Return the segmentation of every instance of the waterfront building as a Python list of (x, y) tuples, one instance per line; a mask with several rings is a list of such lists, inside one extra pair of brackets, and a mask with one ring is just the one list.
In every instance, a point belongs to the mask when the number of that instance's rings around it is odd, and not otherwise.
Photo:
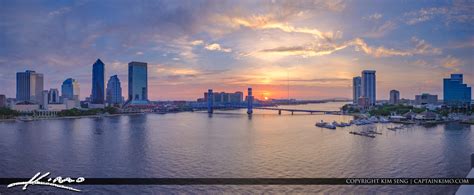
[(65, 101), (66, 99), (71, 100), (75, 100), (73, 101), (79, 102), (80, 96), (79, 98), (80, 91), (80, 87), (78, 81), (74, 79), (70, 78), (67, 78), (63, 83), (61, 87), (62, 98), (61, 102)]
[(106, 95), (106, 100), (107, 104), (112, 105), (119, 105), (123, 103), (121, 83), (117, 75), (112, 75), (114, 76), (111, 76), (107, 84)]
[[(243, 92), (238, 91), (233, 93), (221, 92), (213, 92), (213, 102), (219, 104), (229, 104), (227, 103), (235, 104), (239, 104), (243, 102)], [(204, 95), (203, 101), (207, 102), (209, 97), (208, 92), (205, 92)]]
[(419, 105), (436, 104), (438, 103), (438, 96), (436, 95), (432, 95), (428, 93), (423, 93), (423, 94), (415, 96), (415, 104)]
[(7, 105), (7, 103), (6, 96), (2, 94), (0, 94), (0, 108), (6, 107)]
[(37, 73), (35, 71), (27, 70), (24, 72), (17, 72), (16, 77), (16, 98), (18, 102), (29, 101), (27, 102), (36, 103), (41, 103), (42, 98), (43, 86), (43, 74)]
[(364, 109), (368, 109), (371, 105), (369, 99), (369, 98), (362, 96), (358, 98), (358, 103), (357, 103), (360, 108)]
[(361, 95), (361, 87), (362, 81), (360, 76), (358, 76), (353, 78), (353, 104), (358, 104), (358, 99)]
[(48, 93), (48, 103), (51, 104), (58, 104), (60, 103), (59, 96), (59, 90), (54, 88), (51, 88)]
[(104, 96), (105, 86), (104, 88), (105, 82), (105, 66), (103, 62), (99, 59), (97, 59), (97, 61), (93, 64), (92, 85), (91, 102), (94, 104), (104, 104), (105, 94)]
[(399, 104), (400, 102), (400, 92), (397, 90), (391, 90), (390, 92), (390, 96), (389, 103), (392, 104)]
[(21, 112), (29, 112), (37, 110), (41, 109), (40, 108), (39, 104), (35, 104), (27, 101), (23, 101), (12, 105), (11, 108), (12, 109)]
[(451, 78), (444, 78), (443, 83), (443, 100), (445, 104), (452, 106), (470, 106), (471, 100), (471, 87), (470, 87), (463, 83), (463, 75), (461, 74), (451, 74)]
[(41, 98), (40, 107), (41, 109), (45, 109), (45, 111), (48, 107), (48, 98), (49, 92), (48, 90), (44, 90), (43, 89)]
[(364, 70), (363, 72), (362, 70), (362, 75), (361, 88), (362, 92), (361, 96), (368, 98), (369, 103), (371, 106), (375, 105), (376, 101), (376, 74), (375, 76), (376, 71), (374, 70)]
[(128, 64), (128, 97), (127, 104), (148, 104), (148, 89), (147, 68), (147, 63), (141, 62), (137, 62), (133, 61)]

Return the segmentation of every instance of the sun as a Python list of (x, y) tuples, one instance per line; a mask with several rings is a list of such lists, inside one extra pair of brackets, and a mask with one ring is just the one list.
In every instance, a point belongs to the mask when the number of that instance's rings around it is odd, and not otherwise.
[(264, 97), (265, 101), (266, 100), (270, 99), (268, 97)]

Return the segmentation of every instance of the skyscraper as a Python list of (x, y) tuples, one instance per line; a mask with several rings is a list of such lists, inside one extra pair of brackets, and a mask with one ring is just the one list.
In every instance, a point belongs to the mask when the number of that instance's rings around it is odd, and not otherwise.
[(353, 80), (353, 102), (354, 104), (358, 104), (358, 99), (361, 95), (361, 77), (357, 76), (359, 77), (354, 77)]
[(451, 78), (444, 78), (443, 83), (443, 100), (445, 104), (452, 106), (470, 106), (471, 100), (471, 87), (467, 86), (467, 84), (463, 84), (463, 75), (461, 74), (451, 74)]
[(71, 78), (67, 78), (63, 83), (61, 87), (62, 99), (66, 98), (70, 100), (75, 100), (77, 101), (81, 98), (79, 97), (80, 91), (80, 87), (78, 82), (77, 81), (77, 80)]
[(37, 73), (35, 71), (27, 70), (24, 72), (17, 72), (16, 79), (17, 83), (16, 84), (16, 97), (17, 101), (26, 101), (34, 103), (41, 103), (42, 98), (43, 86), (43, 74)]
[(128, 100), (127, 104), (148, 104), (148, 90), (147, 67), (147, 63), (141, 62), (133, 62), (135, 61), (128, 63)]
[(118, 105), (122, 104), (122, 90), (120, 81), (117, 75), (112, 75), (114, 76), (111, 76), (109, 80), (108, 80), (106, 92), (106, 102), (110, 105)]
[(390, 92), (390, 96), (389, 103), (392, 104), (399, 104), (400, 102), (400, 92), (397, 90), (391, 90)]
[(51, 88), (48, 93), (48, 103), (51, 104), (55, 104), (60, 103), (59, 97), (59, 93), (58, 89), (55, 89)]
[(0, 94), (0, 108), (8, 106), (7, 105), (6, 96), (2, 94)]
[(362, 80), (361, 84), (362, 96), (368, 98), (368, 101), (370, 105), (375, 105), (376, 101), (376, 77), (375, 75), (376, 71), (374, 70), (366, 70), (362, 71)]
[(99, 59), (97, 59), (97, 60), (93, 65), (92, 85), (91, 102), (91, 103), (96, 104), (104, 104), (105, 94), (104, 96), (105, 89), (104, 84), (105, 86), (105, 66), (103, 62)]

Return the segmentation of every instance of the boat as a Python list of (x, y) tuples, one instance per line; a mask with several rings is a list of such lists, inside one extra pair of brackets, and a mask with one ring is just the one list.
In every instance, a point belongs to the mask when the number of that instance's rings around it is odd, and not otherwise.
[(341, 122), (340, 124), (344, 126), (351, 126), (351, 123), (349, 123)]
[(17, 118), (17, 120), (25, 122), (33, 121), (34, 120), (33, 117), (29, 116), (21, 116)]
[(375, 136), (365, 132), (358, 132), (352, 131), (348, 133), (350, 133), (350, 134), (362, 136), (373, 138), (375, 138)]
[(371, 123), (378, 123), (379, 121), (377, 117), (375, 116), (373, 116), (368, 119)]
[(389, 123), (390, 121), (384, 117), (380, 117), (380, 118), (379, 122), (382, 123)]
[(336, 129), (336, 126), (332, 124), (326, 124), (325, 128), (332, 129)]
[(336, 126), (332, 124), (330, 124), (321, 120), (321, 122), (316, 123), (315, 126), (323, 128), (334, 129), (336, 129)]
[(372, 130), (368, 130), (367, 133), (372, 134), (377, 134), (382, 135), (382, 133)]
[(343, 125), (342, 123), (339, 123), (335, 121), (333, 121), (332, 125), (336, 126), (337, 127), (344, 127), (347, 125)]
[(325, 122), (324, 123), (321, 119), (321, 122), (317, 122), (315, 125), (315, 126), (320, 127), (324, 127), (328, 124)]

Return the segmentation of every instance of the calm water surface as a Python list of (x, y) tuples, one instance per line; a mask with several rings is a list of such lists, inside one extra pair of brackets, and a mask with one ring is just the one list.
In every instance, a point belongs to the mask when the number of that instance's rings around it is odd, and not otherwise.
[[(439, 125), (430, 128), (415, 126), (394, 132), (385, 129), (394, 124), (379, 124), (360, 127), (355, 126), (334, 130), (322, 129), (314, 126), (316, 121), (348, 121), (353, 118), (346, 116), (298, 114), (285, 113), (278, 115), (276, 111), (256, 111), (250, 119), (245, 113), (245, 109), (232, 111), (218, 111), (210, 117), (207, 113), (195, 112), (159, 115), (152, 114), (96, 118), (45, 120), (30, 122), (0, 122), (0, 177), (30, 177), (37, 172), (51, 172), (53, 176), (90, 177), (465, 177), (470, 168), (469, 155), (474, 152), (474, 135), (472, 126), (456, 124)], [(396, 193), (450, 194), (455, 192), (458, 186), (76, 186), (84, 192), (98, 194), (121, 193), (127, 194), (146, 193), (326, 193), (344, 194), (351, 192), (358, 194)], [(286, 107), (328, 110), (338, 110), (342, 103), (326, 103), (291, 106)], [(349, 131), (363, 128), (377, 130), (384, 133), (373, 138), (351, 135)], [(34, 192), (49, 192), (62, 194), (67, 191), (43, 187), (33, 186), (27, 191)], [(18, 193), (20, 188), (7, 189), (0, 186), (0, 193)]]

